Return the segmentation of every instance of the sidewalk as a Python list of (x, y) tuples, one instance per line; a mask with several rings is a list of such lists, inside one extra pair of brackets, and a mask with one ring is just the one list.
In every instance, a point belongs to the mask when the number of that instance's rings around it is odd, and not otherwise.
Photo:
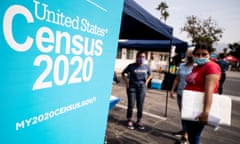
[[(136, 130), (131, 130), (127, 128), (126, 116), (126, 112), (127, 102), (124, 84), (120, 83), (121, 84), (113, 84), (112, 91), (112, 95), (116, 96), (120, 98), (120, 102), (109, 112), (109, 115), (106, 133), (106, 143), (109, 144), (173, 144), (178, 143), (180, 139), (172, 135), (172, 131), (173, 132), (180, 130), (181, 126), (180, 118), (180, 114), (178, 110), (177, 104), (175, 99), (168, 98), (167, 109), (166, 108), (166, 99), (167, 91), (162, 90), (148, 89), (144, 107), (143, 122), (145, 126), (145, 130), (141, 130), (135, 129)], [(233, 102), (232, 121), (232, 126), (222, 126), (218, 131), (214, 131), (214, 129), (208, 126), (204, 129), (201, 144), (238, 144), (240, 140), (240, 115), (239, 110), (240, 106), (240, 102)], [(231, 76), (235, 75), (240, 77), (240, 73), (234, 73), (236, 72), (232, 73), (231, 72)], [(134, 114), (134, 119), (136, 116)]]
[(226, 73), (227, 77), (238, 78), (240, 78), (240, 72), (234, 71), (227, 71)]

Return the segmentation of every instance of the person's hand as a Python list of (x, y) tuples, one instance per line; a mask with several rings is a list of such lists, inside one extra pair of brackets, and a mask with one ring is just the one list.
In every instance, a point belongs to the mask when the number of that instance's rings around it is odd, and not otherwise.
[(170, 96), (173, 100), (175, 98), (174, 93), (175, 92), (171, 90), (170, 92)]
[(198, 120), (203, 123), (206, 124), (208, 123), (208, 119), (209, 113), (207, 112), (203, 112), (201, 113), (194, 119)]
[(148, 83), (145, 83), (146, 89), (148, 87)]

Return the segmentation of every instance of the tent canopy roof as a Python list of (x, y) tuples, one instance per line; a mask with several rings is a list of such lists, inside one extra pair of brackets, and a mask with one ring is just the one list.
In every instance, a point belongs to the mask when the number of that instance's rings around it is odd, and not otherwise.
[(230, 61), (235, 62), (239, 61), (237, 58), (232, 55), (229, 55), (227, 56), (223, 59)]
[(149, 39), (154, 40), (159, 39), (163, 40), (170, 39), (172, 38), (173, 28), (163, 23), (155, 17), (149, 13), (143, 8), (134, 1), (132, 0), (124, 0), (124, 5), (122, 17), (121, 26), (119, 39)]
[(173, 30), (173, 28), (163, 23), (158, 19), (149, 13), (143, 8), (139, 5), (133, 0), (125, 0), (124, 5), (121, 24), (120, 33), (119, 39), (120, 39), (118, 47), (130, 48), (140, 50), (158, 51), (169, 52), (171, 48), (171, 45), (177, 46), (175, 52), (180, 53), (185, 53), (188, 47), (188, 46), (187, 42), (182, 41), (172, 36)]
[[(118, 45), (118, 47), (126, 48), (130, 48), (140, 50), (140, 49), (144, 50), (155, 51), (169, 52), (170, 47), (171, 45), (171, 41), (169, 40), (119, 40)], [(176, 48), (175, 52), (178, 53), (186, 52), (188, 46), (187, 42), (182, 41), (176, 38), (173, 38), (172, 43), (172, 45), (176, 47)]]

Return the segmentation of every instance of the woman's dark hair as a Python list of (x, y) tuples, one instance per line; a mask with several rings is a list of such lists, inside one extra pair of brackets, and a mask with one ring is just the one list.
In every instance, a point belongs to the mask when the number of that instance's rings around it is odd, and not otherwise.
[(141, 50), (142, 51), (138, 51), (136, 57), (137, 59), (143, 52), (145, 55), (145, 51)]
[(198, 43), (200, 44), (196, 44), (195, 47), (193, 51), (193, 56), (195, 54), (197, 50), (201, 49), (206, 50), (209, 52), (210, 55), (212, 51), (212, 46), (210, 44), (204, 43)]

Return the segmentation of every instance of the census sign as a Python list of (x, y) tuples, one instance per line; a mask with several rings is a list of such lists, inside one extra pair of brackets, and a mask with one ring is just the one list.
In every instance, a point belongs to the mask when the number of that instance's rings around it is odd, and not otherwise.
[(60, 0), (56, 1), (52, 0), (24, 0), (20, 1), (2, 0), (0, 7), (0, 17), (1, 21), (0, 26), (0, 90), (1, 136), (0, 143), (18, 144), (78, 144), (85, 143), (90, 144), (103, 143), (105, 135), (108, 111), (109, 111), (109, 100), (111, 93), (113, 72), (120, 26), (123, 4), (123, 0), (114, 1), (102, 0), (80, 0), (68, 1)]

